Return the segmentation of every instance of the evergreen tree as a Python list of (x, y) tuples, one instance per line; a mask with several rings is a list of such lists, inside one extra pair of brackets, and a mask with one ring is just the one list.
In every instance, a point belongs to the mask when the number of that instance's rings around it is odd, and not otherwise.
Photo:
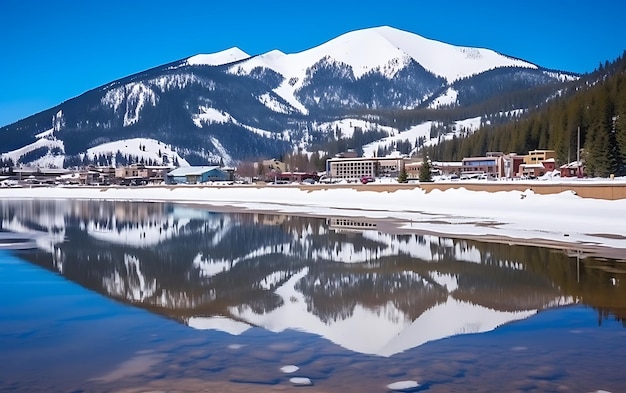
[(432, 182), (432, 177), (431, 170), (432, 166), (430, 160), (428, 156), (426, 156), (419, 170), (419, 181), (422, 182)]
[(626, 101), (622, 103), (621, 108), (617, 108), (615, 119), (615, 138), (619, 155), (619, 166), (617, 174), (621, 176), (626, 175)]
[(408, 178), (406, 170), (404, 165), (403, 164), (397, 180), (400, 183), (406, 183), (408, 182)]

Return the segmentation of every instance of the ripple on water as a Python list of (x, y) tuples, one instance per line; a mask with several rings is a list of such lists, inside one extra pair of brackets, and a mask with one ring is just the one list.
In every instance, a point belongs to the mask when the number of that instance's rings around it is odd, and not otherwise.
[(299, 368), (299, 367), (295, 365), (286, 365), (280, 368), (280, 370), (281, 372), (286, 373), (292, 373), (300, 369)]
[(288, 380), (294, 385), (297, 386), (309, 386), (313, 385), (313, 383), (310, 378), (304, 377), (293, 377)]
[(403, 381), (399, 381), (391, 383), (386, 386), (389, 390), (396, 392), (411, 392), (415, 391), (419, 387), (419, 383), (417, 381), (411, 380), (407, 380)]

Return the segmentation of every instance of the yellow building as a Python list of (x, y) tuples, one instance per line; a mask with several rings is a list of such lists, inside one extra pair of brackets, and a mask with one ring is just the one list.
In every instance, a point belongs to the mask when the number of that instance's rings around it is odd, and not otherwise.
[(539, 164), (550, 159), (556, 159), (556, 152), (553, 150), (534, 150), (529, 152), (524, 158), (524, 164), (530, 165), (533, 164)]

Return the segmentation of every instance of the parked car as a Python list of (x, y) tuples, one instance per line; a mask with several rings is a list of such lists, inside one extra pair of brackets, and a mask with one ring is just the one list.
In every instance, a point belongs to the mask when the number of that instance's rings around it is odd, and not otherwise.
[(361, 180), (361, 183), (365, 184), (376, 181), (375, 180), (375, 178), (371, 176), (362, 176), (360, 180)]

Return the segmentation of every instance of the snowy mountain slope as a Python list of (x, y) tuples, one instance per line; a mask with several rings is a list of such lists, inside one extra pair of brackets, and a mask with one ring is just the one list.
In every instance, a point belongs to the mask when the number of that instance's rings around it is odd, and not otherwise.
[(458, 92), (449, 86), (443, 94), (433, 99), (431, 103), (428, 106), (428, 108), (433, 109), (437, 109), (444, 106), (451, 106), (457, 104)]
[(102, 144), (88, 149), (86, 153), (88, 156), (111, 155), (115, 156), (119, 151), (122, 155), (135, 156), (147, 161), (151, 160), (163, 165), (172, 165), (173, 162), (178, 162), (180, 166), (189, 166), (189, 163), (176, 152), (172, 150), (172, 146), (168, 145), (156, 140), (147, 138), (131, 138), (133, 139), (121, 140)]
[(452, 82), (458, 79), (499, 67), (517, 67), (538, 68), (534, 64), (502, 55), (492, 50), (456, 46), (425, 38), (416, 34), (385, 26), (349, 32), (314, 48), (293, 54), (285, 54), (276, 50), (252, 58), (232, 67), (230, 72), (239, 72), (250, 73), (255, 67), (267, 67), (283, 75), (286, 79), (298, 78), (294, 88), (301, 86), (307, 70), (314, 64), (327, 57), (350, 66), (353, 74), (357, 79), (372, 71), (379, 71), (388, 78), (392, 78), (405, 66), (409, 58), (415, 60), (427, 70)]
[(205, 65), (214, 66), (226, 64), (238, 61), (244, 59), (251, 57), (247, 53), (236, 47), (234, 47), (229, 49), (211, 54), (199, 54), (191, 57), (186, 60), (187, 64), (192, 65)]
[[(412, 143), (418, 140), (422, 140), (424, 146), (432, 146), (437, 144), (442, 140), (448, 140), (454, 137), (459, 137), (465, 134), (470, 134), (479, 129), (481, 124), (482, 117), (477, 117), (473, 118), (465, 119), (455, 121), (451, 124), (447, 125), (451, 132), (439, 135), (433, 135), (432, 128), (439, 123), (428, 121), (412, 127), (406, 130), (398, 132), (387, 137), (368, 144), (362, 147), (364, 157), (372, 157), (378, 155), (379, 149), (390, 149), (399, 142), (408, 141)], [(416, 153), (417, 147), (409, 153)]]
[(318, 123), (313, 123), (312, 128), (319, 132), (330, 133), (330, 134), (334, 133), (341, 136), (343, 138), (349, 138), (353, 136), (356, 128), (359, 128), (363, 131), (380, 130), (392, 135), (398, 133), (394, 127), (378, 125), (375, 121), (368, 121), (363, 119), (351, 118), (342, 118), (344, 119)]
[(381, 147), (390, 147), (394, 142), (408, 140), (412, 142), (419, 138), (423, 138), (430, 139), (430, 131), (432, 122), (429, 121), (410, 128), (411, 129), (396, 133), (396, 134), (371, 143), (363, 146), (363, 155), (366, 157), (372, 157), (376, 156), (377, 150)]
[(496, 68), (507, 67), (537, 68), (537, 66), (528, 62), (509, 57), (487, 49), (456, 46), (424, 38), (415, 34), (385, 26), (375, 29), (377, 33), (406, 53), (427, 69), (437, 75), (442, 76), (449, 82)]
[[(5, 159), (9, 159), (16, 163), (25, 162), (25, 161), (42, 168), (55, 167), (62, 167), (63, 159), (64, 146), (63, 142), (51, 136), (53, 129), (51, 129), (46, 132), (41, 133), (39, 138), (34, 142), (15, 150), (0, 154), (0, 158)], [(29, 154), (37, 156), (29, 160)]]

